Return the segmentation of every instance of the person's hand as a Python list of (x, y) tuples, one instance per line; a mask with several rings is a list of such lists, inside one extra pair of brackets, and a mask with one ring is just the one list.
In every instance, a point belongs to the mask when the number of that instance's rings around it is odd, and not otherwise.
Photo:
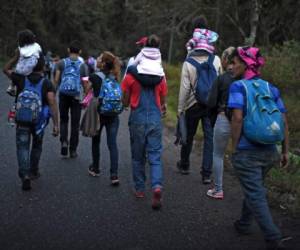
[(282, 153), (281, 156), (281, 167), (286, 168), (288, 166), (288, 162), (289, 158), (288, 153)]
[(179, 118), (182, 113), (183, 112), (177, 112), (177, 116), (178, 120)]
[(53, 126), (53, 130), (52, 135), (55, 137), (59, 135), (59, 130), (58, 126)]

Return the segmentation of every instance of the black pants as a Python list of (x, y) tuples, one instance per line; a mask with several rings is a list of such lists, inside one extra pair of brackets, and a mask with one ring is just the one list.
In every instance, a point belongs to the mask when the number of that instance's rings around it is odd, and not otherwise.
[(202, 163), (202, 168), (201, 172), (203, 177), (209, 177), (212, 171), (213, 149), (213, 128), (211, 124), (211, 118), (208, 114), (208, 110), (204, 107), (199, 104), (195, 104), (187, 110), (185, 114), (187, 131), (187, 141), (186, 145), (183, 145), (181, 149), (181, 167), (184, 169), (189, 169), (190, 165), (190, 161), (189, 161), (191, 150), (192, 152), (193, 141), (195, 134), (196, 134), (199, 122), (201, 121), (203, 134), (204, 138), (203, 142)]
[[(73, 151), (76, 151), (79, 141), (79, 131), (81, 112), (81, 106), (80, 102), (73, 97), (60, 94), (59, 96), (59, 100), (60, 122), (60, 139), (61, 143), (66, 143), (69, 145), (69, 149)], [(68, 131), (69, 111), (70, 109), (71, 121), (71, 133), (70, 140), (68, 140)]]

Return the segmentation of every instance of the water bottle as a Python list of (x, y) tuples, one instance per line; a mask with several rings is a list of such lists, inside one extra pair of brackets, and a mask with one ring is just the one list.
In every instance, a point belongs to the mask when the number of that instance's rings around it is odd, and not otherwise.
[(15, 125), (15, 119), (16, 113), (15, 104), (10, 110), (8, 114), (8, 125), (12, 127), (16, 126)]

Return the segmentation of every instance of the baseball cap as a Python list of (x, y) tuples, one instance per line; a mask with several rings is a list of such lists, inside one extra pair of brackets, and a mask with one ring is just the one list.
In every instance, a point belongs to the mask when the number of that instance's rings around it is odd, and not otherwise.
[(145, 35), (144, 37), (141, 37), (136, 43), (136, 45), (144, 45), (145, 46), (147, 42), (147, 38), (148, 39)]

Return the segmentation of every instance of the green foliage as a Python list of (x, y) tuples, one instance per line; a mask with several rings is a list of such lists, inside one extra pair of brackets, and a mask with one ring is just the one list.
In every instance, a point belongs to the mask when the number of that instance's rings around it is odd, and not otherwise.
[(271, 50), (265, 51), (266, 64), (263, 68), (262, 73), (264, 78), (270, 81), (276, 85), (282, 90), (297, 90), (298, 86), (297, 86), (300, 76), (300, 42), (292, 41), (288, 41), (281, 46), (277, 45), (273, 46)]
[(289, 128), (290, 136), (290, 146), (292, 151), (298, 150), (299, 152), (300, 144), (299, 140), (300, 134), (300, 121), (299, 117), (300, 111), (300, 105), (299, 92), (300, 91), (296, 90), (292, 91), (286, 91), (288, 92), (283, 91), (283, 99), (288, 111), (287, 115), (288, 117)]
[(167, 100), (168, 106), (168, 111), (167, 120), (170, 122), (174, 123), (176, 120), (178, 97), (180, 85), (180, 83), (181, 65), (165, 65), (165, 69), (168, 86), (168, 96)]
[(300, 157), (291, 153), (289, 155), (289, 161), (290, 159), (289, 165), (287, 169), (279, 168), (274, 168), (271, 170), (267, 180), (268, 185), (270, 186), (272, 191), (271, 198), (275, 199), (276, 203), (280, 203), (283, 207), (288, 209), (294, 213), (300, 213)]

